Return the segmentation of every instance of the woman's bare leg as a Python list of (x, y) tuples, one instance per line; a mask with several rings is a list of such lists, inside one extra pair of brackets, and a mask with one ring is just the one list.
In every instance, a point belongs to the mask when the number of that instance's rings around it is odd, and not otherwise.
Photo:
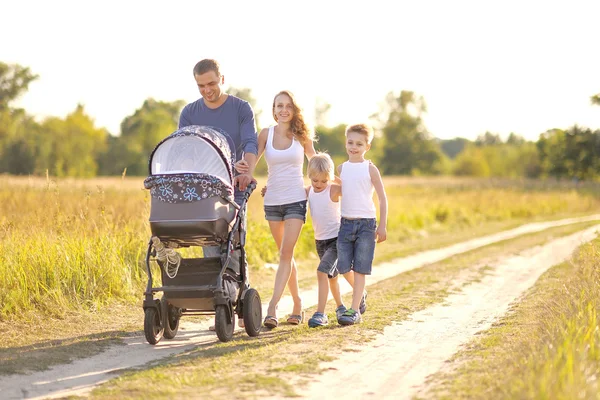
[[(292, 276), (292, 269), (296, 270), (293, 261), (293, 255), (294, 249), (302, 228), (303, 221), (299, 219), (290, 219), (283, 221), (269, 221), (269, 223), (273, 237), (278, 245), (280, 258), (278, 267), (275, 278), (273, 294), (266, 313), (271, 316), (276, 316), (276, 307), (283, 294), (286, 285)], [(296, 302), (299, 301), (299, 297), (297, 279), (297, 274), (294, 274), (294, 279), (289, 287), (296, 307)]]

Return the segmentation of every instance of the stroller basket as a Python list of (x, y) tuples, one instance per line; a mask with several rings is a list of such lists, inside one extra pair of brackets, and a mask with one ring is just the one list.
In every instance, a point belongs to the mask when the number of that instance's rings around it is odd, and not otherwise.
[(236, 206), (232, 203), (233, 193), (233, 188), (221, 179), (204, 173), (185, 173), (187, 174), (155, 175), (146, 178), (144, 186), (151, 191), (151, 202), (150, 225), (152, 234), (159, 237), (163, 242), (170, 242), (180, 247), (187, 247), (193, 245), (216, 245), (225, 243), (236, 214)]

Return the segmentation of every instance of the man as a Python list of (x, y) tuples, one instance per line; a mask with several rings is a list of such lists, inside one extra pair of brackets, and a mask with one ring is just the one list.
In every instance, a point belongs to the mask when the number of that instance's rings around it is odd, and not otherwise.
[[(241, 204), (243, 197), (243, 193), (249, 183), (254, 180), (253, 175), (257, 159), (258, 147), (254, 113), (249, 103), (237, 97), (228, 94), (223, 91), (224, 77), (221, 73), (218, 62), (212, 59), (204, 59), (197, 63), (192, 71), (202, 98), (186, 105), (180, 115), (179, 128), (192, 125), (200, 125), (211, 126), (224, 130), (232, 139), (235, 146), (235, 160), (239, 161), (243, 157), (249, 168), (248, 172), (237, 175), (234, 180), (235, 189), (234, 196), (236, 203)], [(204, 247), (204, 255), (210, 257), (220, 256), (220, 248), (216, 246)], [(232, 269), (239, 273), (239, 252), (235, 252), (232, 258)], [(243, 321), (239, 320), (241, 327)]]
[(241, 201), (243, 192), (251, 181), (256, 163), (258, 149), (256, 129), (254, 114), (250, 104), (246, 101), (223, 92), (224, 77), (221, 73), (218, 62), (211, 59), (204, 59), (196, 64), (193, 71), (194, 77), (202, 97), (194, 102), (185, 106), (181, 113), (179, 121), (179, 128), (192, 125), (205, 125), (217, 127), (225, 131), (232, 138), (235, 145), (235, 161), (239, 161), (242, 157), (248, 163), (249, 169), (247, 173), (236, 176), (236, 187), (235, 198), (237, 203)]

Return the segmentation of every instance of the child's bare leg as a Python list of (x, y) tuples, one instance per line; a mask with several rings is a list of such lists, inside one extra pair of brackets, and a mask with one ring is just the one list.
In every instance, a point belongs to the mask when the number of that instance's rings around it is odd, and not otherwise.
[(317, 312), (324, 313), (326, 305), (329, 292), (329, 287), (328, 278), (327, 274), (317, 270), (318, 286), (318, 299)]
[(354, 274), (354, 281), (352, 301), (352, 309), (358, 311), (360, 306), (364, 291), (366, 283), (366, 275), (356, 272)]
[(341, 297), (338, 279), (338, 276), (335, 276), (335, 277), (328, 279), (329, 283), (329, 287), (336, 304), (337, 307), (343, 305), (342, 299)]
[(346, 280), (350, 285), (352, 287), (354, 287), (354, 270), (353, 272), (352, 270), (347, 273), (343, 274), (343, 275)]

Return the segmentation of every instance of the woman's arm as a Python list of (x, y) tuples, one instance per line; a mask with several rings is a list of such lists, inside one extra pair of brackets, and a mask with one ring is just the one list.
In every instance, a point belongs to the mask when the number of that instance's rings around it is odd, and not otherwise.
[(307, 158), (309, 161), (316, 153), (314, 146), (314, 143), (311, 139), (304, 144), (304, 151)]

